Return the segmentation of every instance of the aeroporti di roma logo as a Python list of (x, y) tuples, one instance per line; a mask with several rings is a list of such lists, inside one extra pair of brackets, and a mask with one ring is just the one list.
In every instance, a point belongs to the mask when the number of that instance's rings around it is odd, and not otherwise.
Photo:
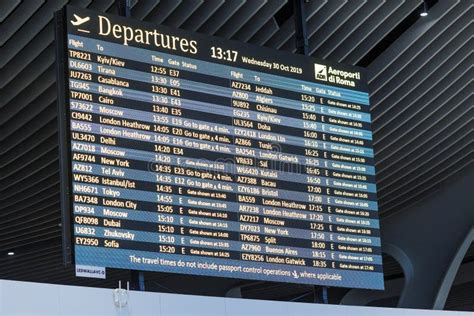
[(315, 79), (323, 81), (327, 81), (327, 67), (326, 65), (318, 64), (315, 63), (314, 65), (315, 75)]

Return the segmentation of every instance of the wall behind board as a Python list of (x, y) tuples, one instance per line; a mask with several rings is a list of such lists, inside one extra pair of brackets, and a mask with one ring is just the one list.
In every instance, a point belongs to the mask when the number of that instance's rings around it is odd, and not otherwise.
[(87, 315), (114, 316), (205, 316), (260, 316), (264, 315), (281, 316), (302, 316), (313, 315), (336, 316), (369, 316), (373, 315), (396, 316), (461, 316), (474, 315), (474, 313), (377, 308), (329, 305), (237, 299), (143, 292), (130, 291), (127, 306), (123, 308), (116, 307), (113, 300), (113, 290), (108, 289), (92, 288), (0, 280), (0, 316), (24, 316), (28, 315), (41, 316)]

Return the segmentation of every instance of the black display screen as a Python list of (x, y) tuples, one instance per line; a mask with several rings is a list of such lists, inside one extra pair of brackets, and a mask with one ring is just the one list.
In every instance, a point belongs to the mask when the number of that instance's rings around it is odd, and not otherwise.
[(359, 288), (383, 289), (383, 275), (368, 93), (363, 69), (189, 32), (182, 31), (112, 15), (70, 7), (57, 15), (58, 39), (59, 98), (62, 170), (62, 190), (65, 238), (71, 245), (67, 250), (79, 271), (101, 274), (103, 268), (115, 268)]

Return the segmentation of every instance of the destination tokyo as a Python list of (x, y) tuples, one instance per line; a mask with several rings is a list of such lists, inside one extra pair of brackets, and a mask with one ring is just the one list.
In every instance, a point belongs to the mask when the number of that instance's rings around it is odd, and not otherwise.
[(172, 50), (178, 50), (187, 53), (195, 54), (198, 52), (197, 45), (197, 41), (184, 38), (177, 36), (159, 33), (156, 29), (151, 31), (118, 24), (113, 24), (107, 17), (99, 15), (99, 31), (98, 35), (105, 36), (112, 36), (117, 39), (121, 39), (124, 45), (128, 46), (129, 42), (134, 43), (132, 42), (148, 45), (154, 45), (157, 47)]

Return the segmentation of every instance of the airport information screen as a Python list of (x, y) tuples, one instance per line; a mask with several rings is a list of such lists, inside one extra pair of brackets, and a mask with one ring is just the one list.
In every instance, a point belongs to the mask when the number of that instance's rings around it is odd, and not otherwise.
[(383, 280), (379, 224), (377, 208), (369, 101), (363, 70), (312, 58), (183, 31), (107, 14), (69, 7), (57, 16), (59, 52), (60, 122), (62, 149), (63, 210), (72, 245), (70, 249), (78, 275), (89, 274), (103, 277), (105, 268), (115, 268), (359, 288), (383, 289)]

